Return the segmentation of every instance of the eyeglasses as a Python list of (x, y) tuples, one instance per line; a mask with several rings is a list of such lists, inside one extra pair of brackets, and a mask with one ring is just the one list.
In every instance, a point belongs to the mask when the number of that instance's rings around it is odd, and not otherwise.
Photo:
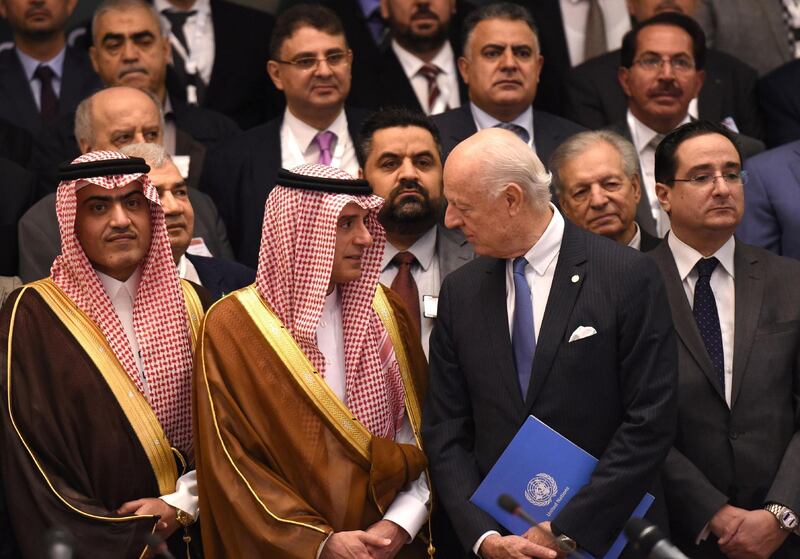
[(320, 58), (310, 56), (306, 56), (290, 60), (274, 60), (280, 64), (286, 64), (291, 65), (301, 71), (307, 71), (316, 70), (320, 62), (325, 61), (330, 68), (337, 67), (347, 62), (352, 51), (348, 50), (346, 51), (338, 51), (330, 53)]
[(695, 68), (695, 63), (691, 58), (681, 55), (675, 56), (671, 58), (667, 57), (663, 57), (656, 55), (645, 55), (634, 62), (640, 66), (643, 70), (650, 72), (656, 72), (662, 70), (665, 63), (669, 64), (674, 72), (679, 73), (687, 73), (691, 71)]
[(699, 174), (687, 179), (673, 179), (673, 182), (688, 182), (694, 186), (699, 187), (706, 186), (713, 183), (716, 179), (720, 178), (728, 185), (743, 185), (747, 183), (748, 179), (748, 173), (744, 170), (736, 172), (729, 172), (718, 175), (704, 174)]

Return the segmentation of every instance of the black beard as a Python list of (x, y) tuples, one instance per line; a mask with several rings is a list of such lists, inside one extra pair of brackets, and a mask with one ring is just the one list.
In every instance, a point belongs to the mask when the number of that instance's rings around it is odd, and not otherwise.
[(447, 41), (449, 32), (449, 27), (447, 23), (443, 23), (424, 5), (420, 7), (417, 13), (423, 12), (428, 13), (434, 16), (439, 24), (435, 34), (428, 36), (420, 36), (411, 31), (411, 26), (397, 26), (392, 29), (393, 36), (401, 46), (414, 53), (428, 53), (439, 49)]
[[(380, 221), (388, 233), (396, 233), (406, 235), (420, 234), (431, 228), (439, 219), (442, 208), (441, 202), (437, 200), (431, 200), (427, 191), (416, 181), (404, 180), (391, 191), (378, 215)], [(395, 201), (399, 195), (410, 191), (418, 193), (422, 199), (415, 197), (407, 197), (399, 202)]]

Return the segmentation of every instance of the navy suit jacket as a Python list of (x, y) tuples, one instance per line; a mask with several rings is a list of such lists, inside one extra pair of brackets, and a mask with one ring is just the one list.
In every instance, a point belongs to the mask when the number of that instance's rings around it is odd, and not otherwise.
[(800, 139), (800, 102), (797, 98), (797, 92), (800, 87), (800, 60), (794, 60), (776, 69), (762, 78), (759, 82), (757, 88), (758, 102), (765, 119), (766, 139), (768, 147), (777, 146)]
[(34, 176), (13, 162), (6, 159), (0, 158), (0, 198), (2, 202), (0, 206), (0, 276), (13, 276), (18, 275), (18, 260), (17, 225), (21, 217), (34, 202), (35, 188)]
[[(536, 347), (530, 386), (524, 399), (521, 395), (512, 350), (506, 306), (506, 261), (483, 256), (464, 265), (444, 279), (440, 294), (437, 323), (431, 337), (429, 390), (423, 413), (423, 435), (433, 483), (465, 549), (471, 549), (481, 535), (490, 530), (506, 533), (490, 516), (468, 502), (470, 497), (528, 416), (532, 414), (600, 460), (588, 485), (579, 490), (551, 523), (596, 557), (605, 553), (646, 491), (655, 491), (656, 500), (649, 513), (664, 518), (663, 494), (658, 486), (658, 472), (673, 442), (676, 413), (677, 365), (676, 342), (664, 285), (655, 263), (643, 254), (581, 229), (567, 221)], [(568, 340), (579, 326), (595, 327), (597, 334), (572, 342)]]
[(186, 253), (186, 257), (195, 267), (201, 284), (216, 300), (230, 293), (255, 282), (255, 270), (235, 262), (220, 258), (200, 256)]
[(747, 243), (762, 247), (780, 255), (800, 259), (800, 139), (760, 154), (745, 161), (744, 167), (750, 176), (744, 190), (745, 198), (745, 209), (743, 218), (737, 230), (737, 236)]
[[(534, 110), (533, 115), (534, 142), (537, 155), (546, 166), (554, 150), (567, 138), (585, 129), (579, 125), (562, 118), (543, 111)], [(440, 132), (443, 154), (445, 159), (456, 145), (478, 131), (473, 118), (469, 103), (460, 107), (432, 117)]]

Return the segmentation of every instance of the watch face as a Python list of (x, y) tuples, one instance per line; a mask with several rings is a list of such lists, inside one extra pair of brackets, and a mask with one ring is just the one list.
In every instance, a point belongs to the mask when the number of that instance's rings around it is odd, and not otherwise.
[(786, 529), (793, 530), (797, 527), (798, 523), (798, 519), (796, 515), (791, 511), (786, 510), (780, 517), (781, 522)]

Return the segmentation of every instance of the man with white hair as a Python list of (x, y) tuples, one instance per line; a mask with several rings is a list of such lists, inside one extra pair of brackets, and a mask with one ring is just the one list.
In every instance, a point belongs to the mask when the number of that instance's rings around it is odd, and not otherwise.
[[(431, 467), (432, 481), (464, 547), (487, 559), (506, 557), (556, 557), (555, 550), (582, 548), (597, 557), (605, 554), (647, 491), (656, 497), (648, 516), (658, 521), (664, 516), (663, 494), (656, 477), (673, 439), (676, 408), (677, 361), (675, 339), (663, 282), (654, 263), (639, 253), (589, 233), (564, 220), (549, 200), (550, 177), (540, 160), (515, 134), (504, 130), (488, 128), (456, 146), (444, 168), (444, 196), (448, 199), (445, 226), (459, 227), (481, 256), (447, 276), (440, 292), (437, 325), (431, 337), (429, 391), (423, 416), (423, 438)], [(578, 490), (556, 515), (521, 537), (509, 534), (493, 519), (468, 500), (529, 415), (534, 416), (600, 460), (588, 484)]]

